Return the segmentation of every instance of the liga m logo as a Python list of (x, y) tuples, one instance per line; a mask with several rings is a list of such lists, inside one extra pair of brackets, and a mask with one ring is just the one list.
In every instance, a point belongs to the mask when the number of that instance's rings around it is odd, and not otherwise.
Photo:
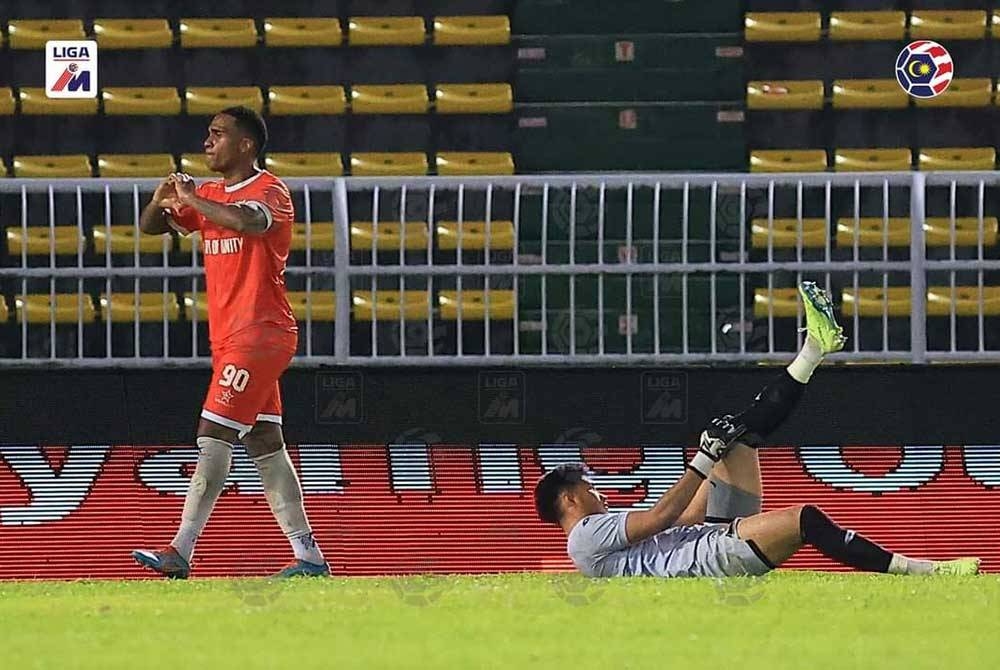
[(46, 96), (52, 98), (78, 99), (83, 98), (96, 98), (98, 89), (98, 66), (97, 43), (92, 40), (54, 40), (46, 42), (45, 68)]

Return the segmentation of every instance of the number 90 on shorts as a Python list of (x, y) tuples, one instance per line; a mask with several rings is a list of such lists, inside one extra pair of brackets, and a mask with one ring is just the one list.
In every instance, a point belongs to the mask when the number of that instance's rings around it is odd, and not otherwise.
[(242, 435), (251, 429), (259, 420), (281, 424), (282, 405), (278, 381), (291, 360), (292, 352), (278, 351), (269, 348), (241, 349), (223, 350), (213, 357), (213, 374), (205, 399), (201, 416), (213, 422), (233, 429)]

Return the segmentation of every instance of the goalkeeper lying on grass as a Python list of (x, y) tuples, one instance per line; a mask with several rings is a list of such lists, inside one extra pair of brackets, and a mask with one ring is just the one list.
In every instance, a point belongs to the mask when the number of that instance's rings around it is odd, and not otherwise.
[(604, 496), (595, 488), (583, 463), (564, 463), (541, 477), (535, 487), (535, 503), (541, 520), (561, 526), (566, 533), (568, 554), (579, 570), (587, 576), (728, 576), (761, 575), (781, 565), (807, 543), (834, 561), (865, 571), (899, 574), (932, 574), (969, 575), (978, 573), (979, 558), (964, 558), (948, 561), (916, 560), (887, 550), (851, 530), (842, 529), (819, 508), (808, 504), (761, 513), (762, 487), (756, 446), (790, 414), (824, 355), (843, 349), (845, 338), (835, 318), (829, 296), (812, 282), (804, 282), (799, 289), (805, 304), (808, 334), (801, 352), (782, 375), (766, 387), (742, 414), (714, 419), (700, 437), (700, 447), (681, 479), (648, 510), (609, 514)]

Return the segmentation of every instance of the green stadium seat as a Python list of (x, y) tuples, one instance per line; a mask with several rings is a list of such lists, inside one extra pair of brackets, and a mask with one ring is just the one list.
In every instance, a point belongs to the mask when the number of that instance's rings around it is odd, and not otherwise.
[(104, 18), (94, 19), (93, 29), (96, 40), (100, 49), (141, 49), (168, 48), (173, 44), (173, 33), (166, 18), (141, 19), (129, 18), (122, 19)]
[(163, 115), (168, 116), (181, 114), (181, 100), (176, 88), (168, 87), (111, 87), (102, 89), (102, 98), (105, 115)]
[(49, 255), (53, 250), (58, 255), (76, 255), (84, 250), (86, 246), (86, 238), (80, 229), (76, 225), (51, 227), (47, 226), (28, 226), (26, 230), (19, 226), (11, 226), (6, 229), (7, 249), (10, 256), (19, 256), (23, 253), (30, 256), (41, 255)]
[(133, 323), (137, 320), (141, 323), (154, 323), (166, 321), (178, 321), (180, 316), (180, 308), (175, 294), (171, 292), (140, 292), (137, 297), (134, 292), (113, 293), (109, 296), (105, 293), (100, 294), (101, 316), (102, 320), (114, 323)]
[(818, 172), (825, 171), (827, 167), (827, 156), (825, 150), (819, 149), (801, 149), (799, 150), (752, 150), (750, 158), (750, 164), (751, 172)]
[(439, 84), (434, 87), (435, 103), (436, 112), (440, 114), (485, 114), (496, 113), (500, 114), (509, 113), (513, 110), (513, 95), (511, 86), (507, 83), (498, 83), (494, 84)]
[(927, 39), (942, 40), (985, 39), (988, 33), (987, 15), (986, 11), (936, 10), (914, 9), (911, 13), (910, 20), (910, 38), (915, 39)]
[(945, 92), (932, 98), (915, 98), (915, 104), (919, 107), (962, 107), (973, 108), (991, 106), (993, 99), (993, 86), (991, 78), (954, 78)]
[(906, 30), (906, 13), (901, 11), (843, 11), (841, 12), (831, 12), (829, 20), (829, 36), (831, 40), (842, 41), (881, 40), (904, 40)]
[(796, 218), (773, 218), (773, 225), (769, 227), (768, 218), (755, 218), (752, 222), (752, 247), (766, 249), (770, 243), (775, 248), (797, 248), (799, 244), (799, 238), (801, 229), (801, 248), (825, 248), (828, 234), (826, 222), (824, 218), (805, 218), (800, 221)]
[(485, 221), (467, 221), (460, 223), (456, 221), (440, 221), (435, 224), (438, 248), (449, 251), (458, 249), (460, 237), (462, 250), (485, 250), (487, 246), (487, 229), (489, 229), (489, 250), (512, 250), (515, 246), (515, 234), (513, 222), (508, 220), (490, 221), (489, 227)]
[(164, 153), (156, 154), (100, 154), (97, 159), (98, 175), (107, 178), (124, 177), (143, 178), (164, 178), (169, 174), (176, 171), (176, 166), (172, 155)]
[(345, 113), (347, 105), (344, 88), (340, 86), (271, 86), (268, 91), (269, 111), (271, 115), (337, 115)]
[(336, 303), (336, 297), (333, 292), (323, 291), (306, 292), (302, 291), (288, 291), (287, 296), (288, 300), (296, 319), (303, 322), (311, 319), (313, 321), (331, 322), (335, 321)]
[(219, 177), (219, 175), (208, 168), (205, 162), (205, 156), (201, 153), (186, 153), (181, 155), (180, 160), (180, 171), (195, 177)]
[(821, 33), (821, 18), (819, 12), (747, 12), (745, 19), (745, 38), (747, 42), (813, 42), (818, 41)]
[(91, 176), (91, 168), (88, 156), (81, 154), (73, 154), (71, 155), (20, 155), (13, 158), (12, 166), (14, 177), (48, 178), (79, 178)]
[(427, 175), (428, 169), (427, 154), (415, 152), (357, 152), (350, 155), (351, 174), (355, 176), (406, 176)]
[(351, 46), (417, 46), (425, 43), (425, 30), (424, 19), (418, 16), (396, 17), (382, 17), (361, 16), (348, 18), (348, 39)]
[(162, 253), (165, 248), (168, 252), (172, 250), (173, 242), (171, 235), (149, 235), (143, 234), (133, 225), (110, 225), (110, 235), (107, 226), (98, 223), (92, 228), (96, 254), (106, 254), (109, 248), (112, 254), (134, 254), (137, 249), (141, 253)]
[(433, 43), (438, 46), (464, 45), (469, 46), (503, 45), (510, 44), (511, 31), (509, 18), (505, 15), (497, 16), (438, 16), (433, 21)]
[(180, 43), (183, 48), (241, 48), (252, 47), (257, 44), (257, 31), (253, 18), (185, 18), (180, 20), (179, 26), (180, 32)]
[(98, 107), (96, 98), (83, 98), (61, 99), (47, 97), (44, 88), (23, 87), (19, 89), (20, 109), (21, 115), (97, 115)]
[(343, 41), (342, 27), (339, 18), (266, 18), (264, 22), (264, 39), (267, 47), (337, 47), (342, 45)]
[(16, 317), (18, 323), (50, 324), (53, 320), (58, 324), (91, 323), (95, 321), (97, 312), (90, 295), (85, 293), (62, 294), (57, 292), (54, 301), (49, 293), (19, 295), (15, 295)]
[(352, 295), (353, 313), (355, 321), (397, 321), (401, 319), (406, 320), (426, 320), (430, 312), (430, 301), (428, 292), (419, 290), (378, 290), (374, 291), (353, 291)]
[(975, 148), (929, 148), (921, 149), (918, 153), (918, 169), (925, 171), (937, 170), (942, 171), (971, 170), (994, 170), (996, 163), (996, 150), (992, 147), (977, 147)]
[(512, 155), (507, 152), (439, 152), (436, 157), (437, 174), (442, 175), (514, 175), (514, 164)]
[(11, 19), (8, 24), (8, 44), (11, 49), (44, 49), (46, 42), (50, 40), (82, 40), (87, 39), (84, 31), (83, 22), (79, 19)]
[(865, 171), (909, 171), (912, 166), (912, 156), (909, 148), (874, 148), (872, 149), (837, 149), (834, 154), (834, 171), (848, 172)]
[(397, 84), (393, 85), (353, 85), (350, 94), (352, 112), (356, 114), (423, 114), (428, 111), (430, 103), (426, 87), (421, 84)]
[(244, 105), (259, 112), (263, 111), (263, 99), (260, 88), (252, 86), (241, 86), (237, 87), (190, 87), (185, 90), (187, 113), (191, 115), (214, 115), (220, 110), (229, 106)]
[(478, 290), (465, 290), (461, 292), (449, 290), (438, 291), (438, 298), (439, 313), (441, 318), (448, 321), (457, 320), (461, 311), (462, 321), (485, 321), (488, 313), (490, 320), (513, 320), (515, 301), (515, 292), (511, 290), (490, 289), (490, 291)]
[(16, 110), (16, 104), (12, 88), (2, 88), (0, 91), (0, 116), (9, 116), (14, 114)]
[(895, 109), (909, 107), (909, 97), (895, 79), (838, 79), (833, 82), (832, 89), (832, 103), (834, 108), (841, 109)]
[[(373, 222), (357, 221), (350, 224), (351, 246), (354, 251), (370, 251), (374, 243), (376, 251), (398, 251), (403, 244), (403, 227), (398, 221), (378, 222), (377, 229)], [(429, 233), (427, 222), (405, 222), (405, 249), (409, 251), (427, 250)]]
[(339, 153), (311, 152), (281, 152), (277, 153), (269, 153), (265, 160), (265, 168), (280, 177), (313, 177), (328, 176), (337, 177), (343, 175), (343, 164)]
[(335, 247), (335, 239), (334, 224), (330, 222), (312, 222), (308, 224), (301, 222), (294, 224), (292, 234), (290, 250), (295, 251), (304, 251), (308, 249), (315, 251), (333, 251)]
[(798, 81), (778, 80), (776, 81), (749, 81), (747, 87), (747, 107), (752, 110), (761, 109), (807, 109), (818, 110), (824, 107), (824, 83), (820, 80), (804, 80)]

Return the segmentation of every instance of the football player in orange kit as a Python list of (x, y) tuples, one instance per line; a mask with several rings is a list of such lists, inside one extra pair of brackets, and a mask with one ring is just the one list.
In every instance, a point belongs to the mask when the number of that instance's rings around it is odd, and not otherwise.
[(140, 217), (140, 228), (147, 234), (163, 234), (173, 229), (185, 235), (200, 230), (204, 260), (213, 374), (197, 430), (198, 462), (185, 498), (180, 527), (170, 545), (161, 551), (137, 550), (131, 553), (137, 562), (169, 578), (188, 578), (194, 547), (224, 486), (230, 468), (233, 443), (241, 439), (259, 472), (270, 508), (292, 546), (296, 559), (278, 574), (285, 577), (329, 575), (328, 565), (312, 534), (304, 508), (302, 490), (284, 445), (279, 379), (296, 351), (298, 327), (286, 297), (285, 273), (294, 216), (293, 204), (285, 183), (256, 165), (268, 139), (265, 123), (258, 113), (246, 107), (231, 107), (222, 111), (211, 120), (204, 146), (207, 166), (224, 178), (196, 186), (190, 175), (173, 173), (156, 190)]

